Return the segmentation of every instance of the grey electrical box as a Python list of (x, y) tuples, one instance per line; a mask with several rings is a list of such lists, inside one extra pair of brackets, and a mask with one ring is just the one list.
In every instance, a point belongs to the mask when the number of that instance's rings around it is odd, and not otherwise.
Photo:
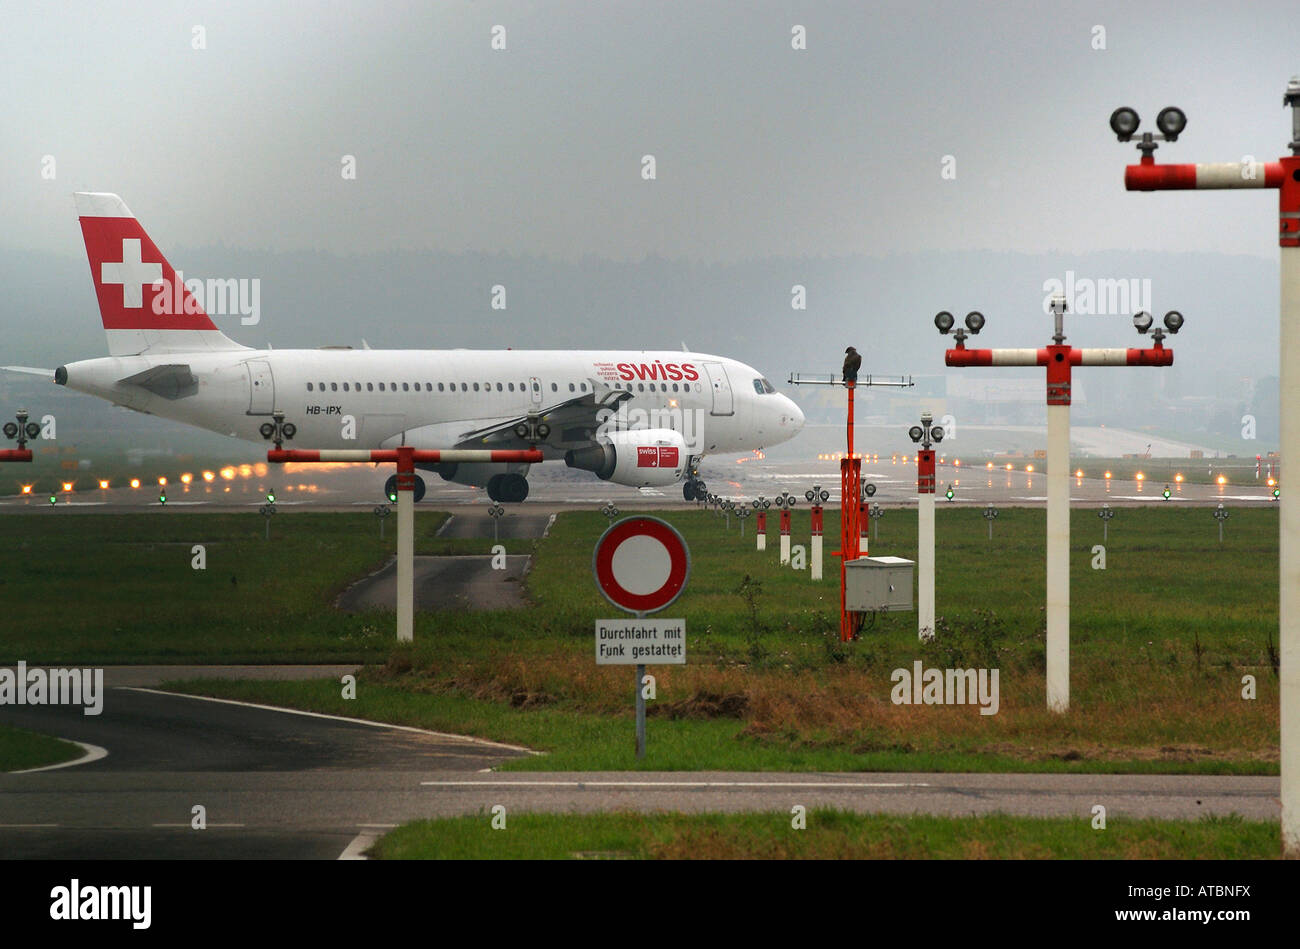
[(862, 557), (845, 564), (846, 574), (845, 609), (854, 612), (888, 612), (913, 610), (912, 592), (915, 562), (898, 557), (885, 556), (881, 557)]

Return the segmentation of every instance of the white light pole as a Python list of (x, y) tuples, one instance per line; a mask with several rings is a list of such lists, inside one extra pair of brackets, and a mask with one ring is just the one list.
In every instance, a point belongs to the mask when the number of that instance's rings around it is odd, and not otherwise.
[(918, 588), (918, 638), (924, 642), (934, 638), (935, 616), (935, 497), (936, 475), (935, 452), (931, 446), (940, 442), (944, 435), (943, 428), (932, 425), (932, 415), (927, 412), (921, 415), (921, 424), (910, 427), (908, 434), (912, 441), (921, 446), (917, 453), (918, 527), (918, 547), (917, 566)]
[(815, 581), (823, 578), (823, 505), (829, 497), (829, 493), (819, 485), (815, 485), (811, 490), (805, 492), (805, 498), (811, 504), (810, 525), (811, 536), (810, 541), (810, 579)]
[(751, 503), (756, 515), (756, 550), (761, 551), (766, 550), (767, 530), (767, 512), (772, 502), (764, 496), (760, 496)]
[[(1154, 159), (1157, 137), (1172, 143), (1184, 130), (1187, 118), (1177, 107), (1161, 110), (1155, 122), (1163, 136), (1143, 132), (1136, 146), (1142, 154), (1139, 164), (1125, 167), (1126, 190), (1275, 189), (1279, 191), (1280, 315), (1280, 434), (1282, 459), (1291, 465), (1300, 453), (1300, 322), (1300, 77), (1292, 77), (1284, 93), (1283, 105), (1292, 109), (1291, 155), (1270, 163), (1250, 161), (1207, 164), (1157, 164)], [(1279, 528), (1279, 592), (1281, 831), (1283, 856), (1300, 859), (1300, 510), (1295, 491), (1280, 499)], [(1109, 123), (1120, 142), (1132, 141), (1141, 122), (1136, 112), (1126, 107), (1114, 111)]]
[[(1046, 645), (1047, 705), (1053, 712), (1066, 712), (1069, 704), (1069, 463), (1071, 384), (1072, 366), (1172, 366), (1173, 352), (1163, 346), (1164, 330), (1154, 330), (1154, 348), (1080, 349), (1066, 345), (1062, 322), (1067, 305), (1063, 294), (1055, 294), (1050, 303), (1055, 329), (1052, 345), (1036, 349), (965, 349), (966, 330), (959, 329), (954, 333), (958, 345), (944, 354), (947, 366), (1041, 366), (1046, 368), (1047, 433), (1047, 579), (1046, 600), (1047, 618)], [(942, 335), (953, 331), (954, 317), (944, 310), (935, 316), (935, 324)], [(1184, 321), (1181, 314), (1172, 310), (1164, 316), (1164, 324), (1169, 333), (1177, 333)], [(977, 334), (986, 322), (981, 313), (970, 312), (964, 323), (971, 334)], [(1134, 316), (1134, 327), (1143, 335), (1153, 326), (1151, 314), (1143, 312)]]
[(779, 521), (780, 539), (779, 562), (782, 566), (789, 565), (791, 557), (791, 542), (790, 538), (791, 522), (790, 509), (797, 503), (797, 499), (788, 492), (784, 492), (774, 500), (776, 504), (781, 510)]
[[(361, 463), (397, 463), (396, 485), (398, 516), (396, 603), (397, 635), (398, 641), (411, 641), (413, 637), (413, 576), (415, 463), (537, 463), (543, 460), (541, 450), (484, 450), (476, 449), (420, 450), (405, 445), (395, 449), (359, 450), (286, 450), (282, 448), (283, 439), (292, 437), (292, 423), (284, 423), (282, 413), (276, 413), (274, 422), (263, 425), (263, 437), (273, 438), (277, 447), (266, 454), (269, 463), (321, 463), (338, 462)], [(375, 508), (378, 515), (382, 508)]]

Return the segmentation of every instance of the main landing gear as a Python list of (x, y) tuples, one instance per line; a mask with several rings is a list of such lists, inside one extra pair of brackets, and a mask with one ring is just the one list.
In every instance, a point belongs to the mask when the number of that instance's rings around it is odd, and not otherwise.
[(699, 500), (707, 497), (707, 486), (704, 482), (692, 477), (685, 481), (683, 485), (683, 497), (687, 502)]
[(517, 473), (504, 473), (491, 476), (488, 481), (486, 486), (489, 497), (493, 502), (518, 503), (522, 502), (528, 497), (529, 487), (526, 477)]

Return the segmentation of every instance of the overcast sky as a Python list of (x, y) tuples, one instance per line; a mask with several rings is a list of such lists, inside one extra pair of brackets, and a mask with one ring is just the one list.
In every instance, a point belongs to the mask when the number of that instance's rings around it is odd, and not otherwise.
[[(1287, 78), (1300, 71), (1300, 25), (1293, 2), (1199, 3), (648, 2), (224, 3), (6, 4), (0, 24), (0, 162), (6, 223), (0, 245), (81, 255), (70, 193), (75, 190), (117, 191), (163, 246), (206, 244), (339, 253), (402, 248), (627, 259), (653, 255), (704, 261), (952, 249), (1085, 252), (1127, 248), (1275, 255), (1275, 198), (1272, 194), (1128, 195), (1122, 189), (1122, 168), (1138, 154), (1109, 134), (1106, 117), (1119, 104), (1136, 107), (1149, 128), (1161, 106), (1179, 104), (1190, 116), (1182, 141), (1159, 148), (1160, 160), (1211, 161), (1279, 157), (1291, 136), (1281, 97)], [(657, 180), (642, 180), (642, 155), (655, 156)], [(794, 26), (806, 27), (807, 50), (791, 49)], [(344, 155), (356, 156), (356, 180), (340, 175)], [(944, 155), (955, 156), (956, 180), (941, 177)], [(503, 25), (507, 49), (492, 50), (492, 29)], [(55, 179), (41, 177), (53, 155)]]

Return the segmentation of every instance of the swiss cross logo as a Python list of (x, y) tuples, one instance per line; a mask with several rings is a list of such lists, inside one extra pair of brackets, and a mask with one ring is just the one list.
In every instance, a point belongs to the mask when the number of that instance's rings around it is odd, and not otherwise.
[(101, 265), (101, 285), (118, 284), (122, 286), (123, 307), (127, 309), (140, 309), (143, 305), (143, 288), (163, 279), (163, 268), (160, 262), (146, 262), (142, 260), (141, 240), (137, 238), (124, 238), (121, 243), (121, 262), (104, 261)]
[(675, 447), (637, 446), (637, 468), (675, 468), (678, 463), (679, 450)]

